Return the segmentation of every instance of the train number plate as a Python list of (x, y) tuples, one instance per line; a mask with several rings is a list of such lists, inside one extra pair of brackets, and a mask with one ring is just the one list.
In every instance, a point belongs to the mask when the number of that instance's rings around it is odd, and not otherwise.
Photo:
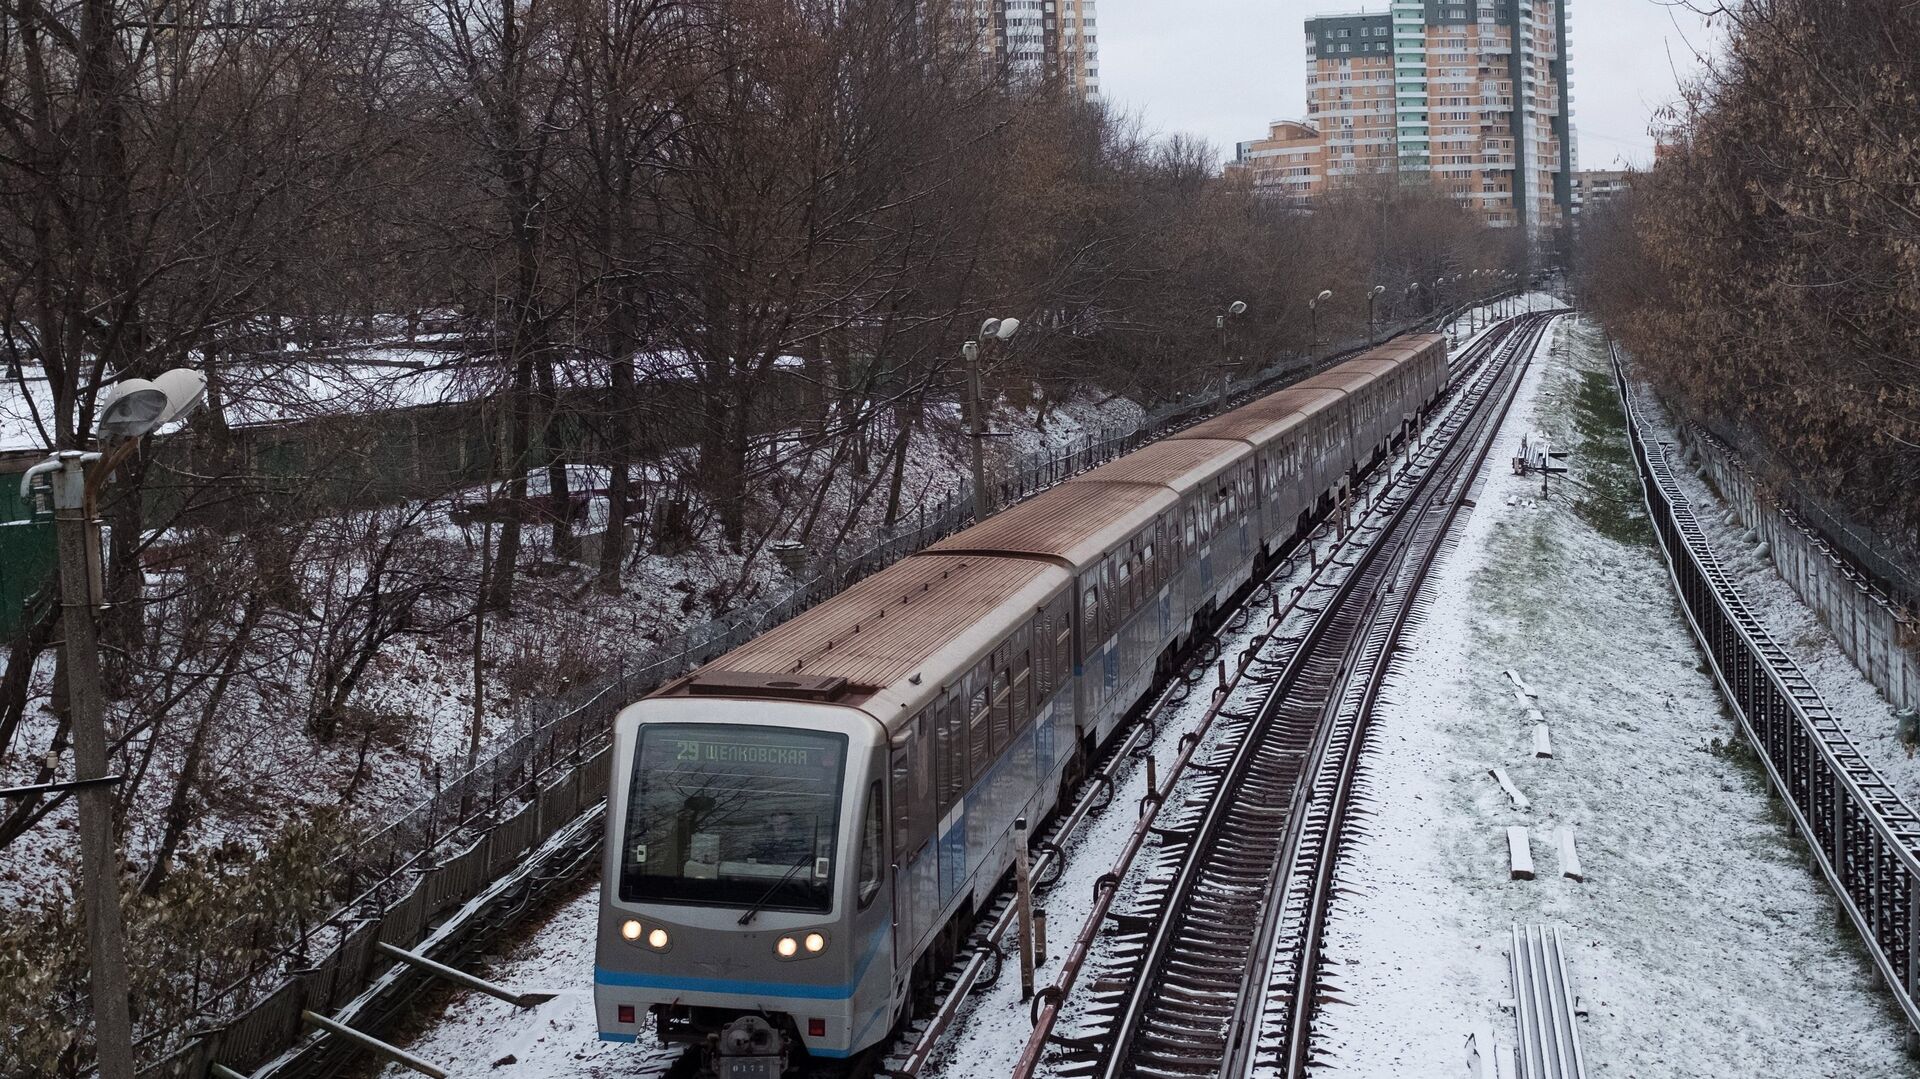
[(736, 1056), (722, 1055), (717, 1058), (716, 1079), (780, 1079), (783, 1069), (783, 1057), (778, 1055), (758, 1056)]

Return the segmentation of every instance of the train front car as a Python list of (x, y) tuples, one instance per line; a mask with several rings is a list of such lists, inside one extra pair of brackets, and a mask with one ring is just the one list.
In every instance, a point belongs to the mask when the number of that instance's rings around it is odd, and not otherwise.
[(623, 1041), (659, 1038), (700, 1048), (704, 1069), (722, 1079), (769, 1079), (810, 1061), (850, 1059), (884, 1044), (912, 993), (945, 967), (971, 922), (973, 904), (1011, 864), (1014, 821), (1050, 811), (1072, 726), (1066, 571), (1032, 560), (922, 555), (903, 560), (623, 710), (616, 720), (596, 961), (596, 1009), (602, 1038)]
[(679, 695), (651, 698), (628, 708), (616, 720), (615, 769), (596, 961), (596, 1001), (602, 1038), (625, 1041), (657, 1032), (663, 1040), (701, 1046), (721, 1079), (776, 1079), (802, 1048), (814, 1057), (846, 1057), (870, 1027), (886, 1027), (892, 1000), (888, 905), (877, 901), (883, 886), (881, 785), (888, 734), (874, 718), (857, 709), (797, 699), (740, 700), (722, 693), (831, 697), (842, 680), (807, 676), (725, 675), (697, 675)]

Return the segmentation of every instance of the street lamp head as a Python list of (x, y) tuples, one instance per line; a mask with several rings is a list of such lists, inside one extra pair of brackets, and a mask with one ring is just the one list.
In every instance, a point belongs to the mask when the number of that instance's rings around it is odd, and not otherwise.
[(152, 379), (126, 379), (114, 385), (112, 395), (102, 410), (97, 425), (100, 434), (119, 438), (137, 438), (189, 413), (201, 403), (206, 387), (206, 378), (201, 372), (177, 367)]
[(1016, 333), (1021, 324), (1018, 318), (1004, 318), (997, 320), (997, 327), (991, 334), (1000, 340), (1008, 340)]
[(1318, 304), (1326, 301), (1330, 299), (1332, 295), (1331, 290), (1323, 290), (1309, 302), (1310, 309), (1317, 309)]
[(1383, 285), (1376, 285), (1371, 291), (1369, 295), (1373, 297), (1377, 297), (1381, 295), (1386, 291), (1386, 287)]
[(998, 330), (1000, 322), (999, 318), (988, 318), (981, 324), (979, 335), (980, 340), (994, 337)]
[(1227, 309), (1228, 315), (1237, 316), (1244, 314), (1247, 310), (1248, 306), (1244, 301), (1236, 300), (1231, 303)]

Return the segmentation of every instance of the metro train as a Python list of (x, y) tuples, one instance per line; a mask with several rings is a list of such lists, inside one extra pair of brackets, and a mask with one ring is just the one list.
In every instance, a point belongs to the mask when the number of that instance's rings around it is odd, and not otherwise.
[(625, 708), (616, 717), (594, 979), (600, 1038), (633, 1042), (644, 1034), (702, 1048), (704, 1068), (723, 1079), (776, 1079), (787, 1067), (855, 1057), (881, 1044), (949, 966), (1014, 858), (1015, 819), (1044, 820), (1065, 798), (1093, 755), (1207, 620), (1311, 523), (1446, 387), (1448, 362), (1443, 337), (1407, 336), (1078, 476), (929, 547)]

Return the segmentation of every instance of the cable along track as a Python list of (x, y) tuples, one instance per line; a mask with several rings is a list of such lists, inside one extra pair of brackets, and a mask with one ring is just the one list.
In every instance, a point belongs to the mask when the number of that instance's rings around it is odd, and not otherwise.
[(1417, 612), (1419, 587), (1438, 553), (1488, 451), (1523, 371), (1553, 315), (1526, 317), (1481, 368), (1467, 376), (1464, 396), (1410, 468), (1382, 492), (1378, 534), (1299, 638), (1272, 637), (1260, 662), (1271, 672), (1257, 707), (1233, 715), (1239, 722), (1187, 790), (1176, 822), (1155, 829), (1163, 844), (1132, 911), (1112, 915), (1120, 930), (1087, 1012), (1098, 1030), (1061, 1040), (1070, 1050), (1060, 1074), (1078, 1077), (1247, 1075), (1256, 1070), (1298, 1075), (1307, 1067), (1322, 934), (1344, 818), (1350, 802), (1369, 715), (1390, 668), (1401, 632)]

